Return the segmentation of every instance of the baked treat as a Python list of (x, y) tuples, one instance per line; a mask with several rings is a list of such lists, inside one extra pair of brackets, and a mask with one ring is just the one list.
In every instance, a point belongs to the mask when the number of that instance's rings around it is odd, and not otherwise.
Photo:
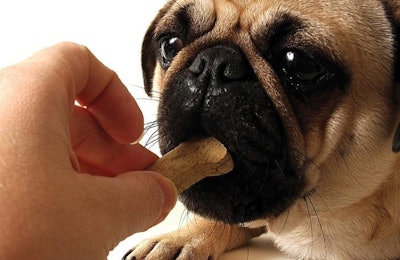
[(230, 172), (233, 168), (233, 162), (231, 157), (224, 145), (214, 138), (206, 138), (204, 139), (194, 140), (182, 143), (159, 159), (157, 161), (147, 168), (146, 170), (158, 172), (168, 178), (175, 184), (179, 193), (180, 193), (205, 177), (221, 175)]

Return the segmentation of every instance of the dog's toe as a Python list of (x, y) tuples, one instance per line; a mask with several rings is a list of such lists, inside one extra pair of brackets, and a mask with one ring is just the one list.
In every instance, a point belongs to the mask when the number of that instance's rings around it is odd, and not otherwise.
[(266, 231), (264, 227), (253, 229), (245, 228), (241, 226), (232, 226), (206, 219), (198, 218), (197, 220), (190, 223), (183, 229), (159, 236), (142, 242), (125, 255), (123, 260), (194, 260), (212, 260), (217, 259), (224, 251), (236, 248), (248, 242), (252, 238), (260, 235)]
[(193, 241), (178, 241), (172, 238), (166, 238), (158, 241), (152, 240), (148, 240), (141, 243), (135, 248), (131, 250), (126, 254), (122, 260), (144, 260), (142, 259), (151, 260), (190, 260), (194, 259), (199, 260), (204, 260), (215, 259), (215, 258), (208, 248), (203, 247), (198, 244), (192, 244)]
[(122, 260), (133, 260), (150, 259), (148, 256), (152, 250), (158, 242), (159, 241), (154, 241), (146, 240), (142, 242), (134, 248), (130, 250), (123, 256)]

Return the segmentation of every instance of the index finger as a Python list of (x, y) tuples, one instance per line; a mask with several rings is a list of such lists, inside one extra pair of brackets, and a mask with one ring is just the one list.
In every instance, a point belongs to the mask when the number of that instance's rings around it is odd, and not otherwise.
[(71, 104), (76, 100), (90, 111), (109, 135), (115, 140), (121, 143), (130, 143), (138, 139), (142, 133), (143, 129), (143, 116), (136, 102), (119, 78), (116, 73), (108, 68), (103, 64), (84, 46), (72, 43), (61, 43), (43, 51), (44, 56), (39, 52), (36, 57), (39, 58), (56, 60), (55, 64), (49, 60), (46, 62), (54, 64), (54, 69), (59, 71), (58, 76), (63, 78), (58, 82), (68, 82), (65, 86), (68, 96), (67, 105), (71, 107)]

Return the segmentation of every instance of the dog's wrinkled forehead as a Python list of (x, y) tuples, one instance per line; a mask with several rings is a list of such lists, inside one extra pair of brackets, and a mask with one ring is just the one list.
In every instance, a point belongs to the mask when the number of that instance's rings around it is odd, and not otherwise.
[[(211, 33), (213, 39), (227, 39), (231, 40), (233, 35), (245, 32), (257, 38), (258, 34), (265, 31), (277, 31), (275, 27), (278, 23), (287, 25), (291, 22), (294, 28), (297, 24), (298, 29), (302, 23), (306, 21), (304, 18), (298, 19), (299, 17), (289, 0), (287, 4), (282, 1), (277, 4), (272, 1), (255, 1), (237, 0), (233, 1), (221, 0), (203, 0), (199, 1), (189, 0), (180, 0), (170, 2), (170, 8), (164, 16), (159, 22), (159, 26), (155, 32), (158, 36), (166, 31), (176, 31), (181, 34), (192, 40)], [(305, 5), (303, 8), (308, 9)]]
[[(274, 48), (297, 48), (317, 51), (332, 61), (342, 65), (355, 75), (368, 72), (377, 73), (376, 67), (387, 68), (387, 64), (391, 63), (393, 52), (392, 48), (393, 44), (392, 29), (389, 22), (385, 18), (385, 12), (382, 2), (375, 0), (337, 0), (333, 1), (319, 0), (308, 1), (280, 0), (261, 1), (249, 0), (171, 0), (164, 9), (164, 14), (160, 17), (153, 33), (154, 39), (160, 39), (164, 35), (173, 33), (183, 38), (185, 47), (177, 58), (175, 64), (180, 66), (186, 63), (185, 59), (188, 59), (199, 50), (222, 42), (229, 42), (235, 44), (241, 48), (254, 68), (261, 69), (255, 73), (261, 77), (266, 73), (265, 54), (269, 52)], [(172, 65), (169, 72), (174, 73), (181, 68)], [(262, 85), (268, 86), (269, 81)]]
[(333, 47), (338, 46), (338, 38), (345, 40), (341, 37), (357, 28), (369, 29), (370, 35), (360, 35), (365, 40), (371, 35), (382, 35), (382, 26), (378, 26), (382, 21), (382, 5), (379, 1), (369, 0), (304, 1), (282, 0), (261, 1), (251, 0), (175, 0), (169, 2), (165, 15), (160, 21), (155, 33), (161, 34), (167, 31), (178, 31), (191, 39), (195, 39), (207, 34), (212, 34), (214, 39), (223, 39), (227, 37), (231, 38), (241, 32), (249, 33), (255, 40), (260, 33), (271, 32), (276, 32), (276, 26), (287, 26), (291, 23), (294, 28), (301, 29), (302, 35), (311, 41), (316, 41), (323, 47), (332, 52), (337, 50)]

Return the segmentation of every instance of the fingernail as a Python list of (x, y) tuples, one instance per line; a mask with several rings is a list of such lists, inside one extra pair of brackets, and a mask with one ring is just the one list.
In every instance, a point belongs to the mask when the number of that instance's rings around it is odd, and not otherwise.
[(145, 134), (145, 133), (144, 129), (143, 129), (141, 134), (138, 139), (130, 143), (130, 145), (135, 145), (139, 143)]
[(72, 149), (70, 151), (70, 160), (72, 167), (76, 170), (74, 171), (81, 172), (80, 164), (78, 159), (76, 155)]

